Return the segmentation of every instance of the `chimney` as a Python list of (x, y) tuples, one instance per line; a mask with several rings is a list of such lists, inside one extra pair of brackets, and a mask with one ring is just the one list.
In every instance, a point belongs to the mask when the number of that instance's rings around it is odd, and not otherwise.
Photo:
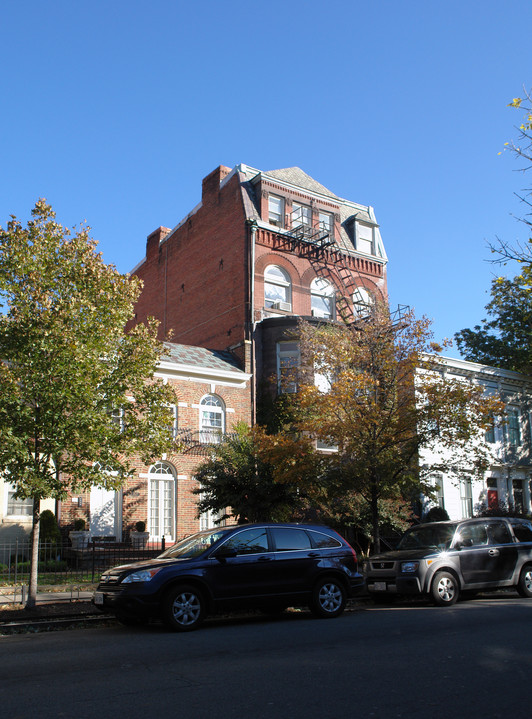
[(146, 259), (148, 260), (158, 256), (159, 246), (163, 239), (167, 236), (171, 229), (161, 226), (155, 230), (147, 237), (146, 250)]
[(220, 165), (202, 180), (202, 202), (205, 204), (217, 202), (220, 185), (224, 178), (231, 172), (231, 168)]

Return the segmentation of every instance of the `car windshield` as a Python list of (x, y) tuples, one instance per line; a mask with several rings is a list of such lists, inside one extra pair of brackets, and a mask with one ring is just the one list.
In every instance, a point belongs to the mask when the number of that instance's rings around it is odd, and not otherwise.
[(401, 539), (397, 548), (401, 550), (409, 549), (430, 548), (437, 549), (441, 551), (449, 549), (456, 529), (456, 524), (436, 524), (432, 525), (423, 525), (413, 528), (405, 533)]
[(184, 539), (174, 545), (160, 555), (159, 558), (193, 558), (200, 555), (212, 546), (228, 532), (228, 529), (222, 529), (218, 528), (205, 531), (195, 534)]

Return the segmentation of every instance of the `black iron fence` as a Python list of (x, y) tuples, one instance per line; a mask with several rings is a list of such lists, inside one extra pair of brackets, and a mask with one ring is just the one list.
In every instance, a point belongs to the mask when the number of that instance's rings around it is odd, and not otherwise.
[[(155, 557), (166, 549), (164, 539), (160, 542), (149, 542), (144, 546), (124, 542), (106, 541), (96, 539), (83, 546), (74, 547), (70, 541), (58, 542), (40, 542), (39, 547), (39, 583), (46, 585), (78, 583), (82, 582), (93, 583), (98, 581), (100, 574), (109, 567)], [(8, 584), (27, 583), (29, 578), (31, 547), (29, 540), (19, 540), (9, 543), (0, 543), (0, 584)]]

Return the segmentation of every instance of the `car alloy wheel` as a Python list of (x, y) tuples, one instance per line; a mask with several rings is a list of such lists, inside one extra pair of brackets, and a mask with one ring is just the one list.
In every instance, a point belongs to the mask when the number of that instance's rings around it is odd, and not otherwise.
[(529, 598), (532, 597), (532, 565), (526, 565), (521, 571), (520, 576), (517, 587), (518, 592), (520, 596)]
[(347, 599), (346, 591), (342, 584), (336, 580), (329, 577), (319, 581), (314, 588), (311, 606), (311, 611), (317, 616), (321, 618), (333, 618), (338, 616), (344, 611)]
[(436, 573), (433, 579), (431, 591), (433, 600), (436, 605), (443, 606), (449, 606), (455, 603), (458, 599), (459, 589), (456, 578), (449, 572), (441, 571)]
[(195, 587), (187, 585), (183, 585), (168, 592), (163, 601), (162, 608), (162, 617), (164, 622), (172, 629), (176, 631), (190, 631), (197, 628), (201, 623), (205, 617), (206, 611), (205, 602), (202, 595)]

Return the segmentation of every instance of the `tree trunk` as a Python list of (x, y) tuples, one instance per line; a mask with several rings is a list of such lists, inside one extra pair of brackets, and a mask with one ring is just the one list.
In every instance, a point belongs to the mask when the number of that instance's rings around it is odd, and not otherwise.
[(376, 553), (380, 552), (380, 539), (379, 522), (378, 499), (378, 487), (377, 482), (374, 478), (372, 481), (371, 494), (371, 511), (373, 534), (373, 551)]
[(33, 504), (33, 518), (31, 538), (30, 576), (27, 601), (25, 607), (29, 609), (36, 607), (37, 585), (39, 554), (40, 512), (40, 500), (34, 497)]

